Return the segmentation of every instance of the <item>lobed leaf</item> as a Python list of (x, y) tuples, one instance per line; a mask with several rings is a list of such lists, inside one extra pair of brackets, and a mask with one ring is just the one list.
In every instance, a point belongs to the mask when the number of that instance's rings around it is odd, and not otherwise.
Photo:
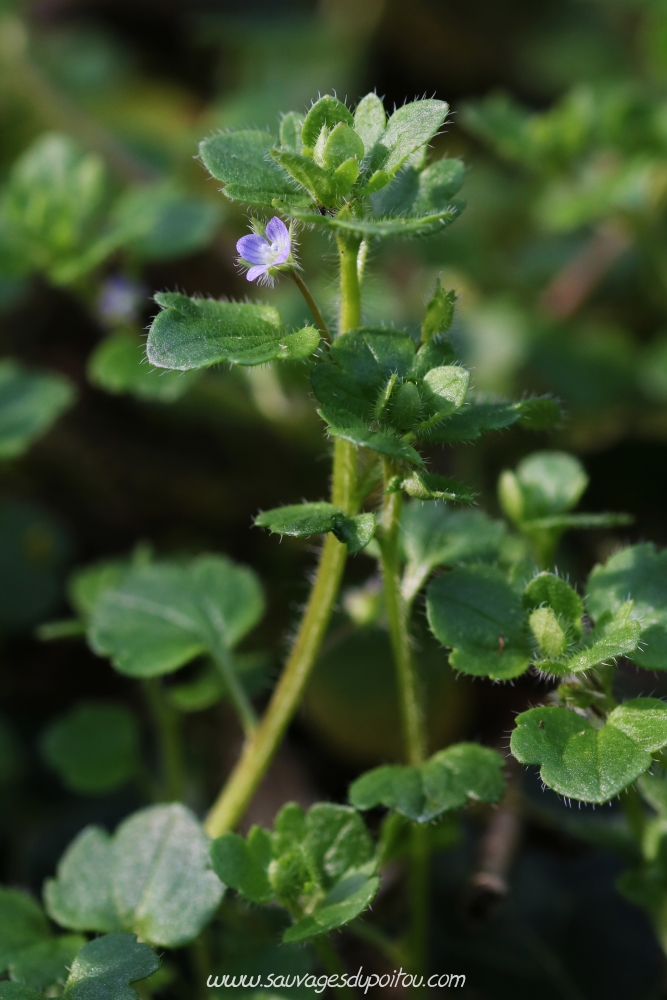
[(136, 993), (129, 984), (149, 977), (159, 968), (160, 962), (156, 954), (145, 943), (139, 943), (134, 934), (110, 934), (90, 942), (82, 948), (74, 960), (63, 995), (66, 1000), (136, 1000)]
[(275, 201), (292, 204), (303, 201), (304, 197), (294, 182), (269, 155), (275, 141), (269, 133), (258, 130), (244, 130), (214, 135), (202, 141), (199, 146), (199, 155), (204, 165), (211, 175), (225, 184), (223, 192), (231, 200), (243, 201), (248, 204), (270, 205)]
[(63, 928), (79, 931), (116, 932), (122, 929), (112, 895), (112, 874), (113, 856), (112, 841), (108, 834), (100, 828), (92, 826), (82, 830), (70, 845), (58, 864), (56, 879), (46, 879), (44, 887), (44, 902), (50, 917)]
[(263, 512), (255, 518), (255, 526), (265, 527), (274, 533), (298, 537), (307, 537), (312, 535), (333, 532), (340, 541), (347, 544), (349, 553), (353, 554), (364, 548), (372, 539), (376, 524), (374, 514), (364, 514), (353, 516), (346, 515), (344, 511), (329, 502), (315, 502), (287, 506)]
[(453, 223), (461, 213), (465, 205), (461, 201), (452, 203), (440, 210), (430, 211), (420, 216), (410, 217), (397, 216), (375, 217), (354, 217), (348, 214), (341, 213), (337, 215), (322, 215), (297, 206), (290, 207), (290, 215), (304, 224), (323, 226), (360, 239), (387, 238), (408, 238), (431, 235), (441, 231)]
[(238, 891), (247, 899), (255, 903), (266, 903), (275, 899), (275, 893), (268, 877), (268, 869), (272, 858), (270, 834), (258, 826), (252, 826), (246, 839), (234, 833), (227, 833), (216, 839), (211, 846), (211, 857), (213, 868), (222, 883)]
[(465, 406), (447, 420), (425, 434), (432, 442), (451, 443), (472, 441), (478, 439), (483, 433), (504, 429), (517, 423), (533, 430), (544, 430), (560, 423), (562, 419), (561, 411), (555, 400), (546, 397), (512, 402), (490, 403), (473, 403)]
[(449, 109), (446, 102), (430, 99), (411, 102), (396, 110), (389, 119), (384, 131), (375, 144), (370, 154), (370, 158), (373, 169), (382, 169), (390, 175), (394, 174), (413, 153), (432, 139), (437, 133), (446, 119)]
[(652, 698), (639, 698), (625, 703), (613, 711), (601, 728), (594, 727), (589, 720), (573, 710), (557, 707), (544, 707), (532, 709), (519, 715), (511, 739), (511, 751), (520, 763), (541, 765), (540, 773), (543, 781), (559, 794), (585, 802), (602, 803), (610, 800), (652, 765), (651, 753), (667, 744), (667, 704)]
[(363, 775), (352, 784), (349, 794), (351, 805), (361, 810), (384, 806), (420, 823), (431, 821), (448, 811), (461, 808), (470, 801), (498, 802), (504, 794), (503, 760), (498, 752), (473, 743), (461, 743), (440, 751), (419, 767), (385, 766), (377, 768)]
[(96, 653), (110, 657), (118, 671), (136, 677), (158, 676), (175, 670), (206, 650), (216, 655), (220, 648), (232, 649), (263, 615), (264, 600), (260, 585), (252, 571), (221, 556), (200, 556), (187, 564), (162, 562), (130, 570), (116, 587), (105, 590), (93, 608), (89, 625), (89, 642)]
[(421, 466), (424, 464), (420, 455), (413, 447), (404, 441), (397, 433), (386, 430), (377, 431), (369, 429), (362, 420), (355, 417), (352, 413), (326, 408), (318, 409), (319, 414), (328, 425), (327, 431), (331, 436), (343, 438), (359, 446), (368, 448), (386, 456)]
[(388, 492), (399, 489), (405, 492), (410, 496), (422, 501), (445, 500), (462, 503), (473, 503), (475, 499), (475, 493), (463, 484), (449, 478), (435, 474), (427, 473), (421, 470), (415, 470), (407, 477), (397, 477), (396, 483)]
[(652, 543), (644, 543), (623, 549), (613, 555), (605, 564), (595, 566), (588, 579), (589, 606), (593, 615), (601, 616), (606, 612), (617, 612), (630, 597), (634, 603), (630, 617), (640, 623), (641, 631), (640, 643), (632, 655), (633, 660), (640, 666), (651, 670), (667, 670), (667, 550), (658, 552)]
[(427, 591), (427, 612), (429, 624), (436, 638), (444, 645), (452, 649), (449, 658), (452, 667), (464, 673), (496, 679), (509, 679), (525, 672), (531, 661), (531, 652), (525, 629), (525, 616), (520, 597), (500, 571), (493, 566), (480, 565), (458, 568), (443, 574), (431, 582)]
[(278, 359), (289, 360), (305, 359), (316, 350), (320, 339), (318, 332), (309, 327), (291, 334), (286, 333), (276, 310), (270, 306), (190, 298), (179, 293), (157, 293), (154, 300), (163, 308), (152, 322), (146, 346), (147, 359), (156, 367), (174, 369), (182, 371), (205, 367), (225, 361), (243, 365), (255, 365)]

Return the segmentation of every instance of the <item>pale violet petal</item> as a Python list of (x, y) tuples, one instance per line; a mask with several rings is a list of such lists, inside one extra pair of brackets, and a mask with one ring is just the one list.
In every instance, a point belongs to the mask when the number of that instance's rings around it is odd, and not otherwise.
[(261, 235), (255, 234), (250, 234), (239, 239), (236, 245), (237, 251), (242, 258), (252, 264), (265, 265), (271, 263), (274, 257), (274, 253), (266, 240)]
[(258, 278), (262, 275), (267, 273), (268, 269), (268, 265), (256, 265), (249, 269), (246, 276), (248, 281), (253, 281)]
[(285, 262), (289, 257), (291, 250), (291, 243), (289, 231), (281, 219), (277, 217), (273, 217), (267, 225), (266, 230), (267, 239), (271, 240), (271, 250), (274, 255), (273, 260), (273, 264), (280, 264)]

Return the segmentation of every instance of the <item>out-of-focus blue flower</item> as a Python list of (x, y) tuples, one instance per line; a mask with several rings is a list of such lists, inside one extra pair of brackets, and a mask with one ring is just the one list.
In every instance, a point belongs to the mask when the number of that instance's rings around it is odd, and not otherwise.
[(133, 322), (137, 320), (141, 302), (147, 298), (147, 293), (145, 288), (121, 275), (117, 275), (107, 278), (103, 285), (97, 301), (97, 311), (101, 320), (111, 326), (118, 324)]
[(291, 237), (288, 229), (279, 217), (273, 217), (268, 223), (265, 230), (266, 236), (256, 233), (242, 237), (237, 243), (236, 247), (242, 264), (251, 265), (247, 274), (247, 280), (252, 281), (257, 279), (265, 283), (272, 283), (273, 276), (270, 270), (286, 263), (291, 255)]

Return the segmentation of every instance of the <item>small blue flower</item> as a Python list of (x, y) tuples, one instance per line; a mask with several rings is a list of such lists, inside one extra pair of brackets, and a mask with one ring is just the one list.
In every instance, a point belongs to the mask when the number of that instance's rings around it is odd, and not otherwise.
[(256, 233), (242, 237), (237, 243), (236, 247), (239, 254), (241, 263), (252, 265), (247, 274), (247, 281), (253, 281), (259, 278), (261, 282), (272, 283), (273, 276), (270, 270), (286, 263), (291, 255), (291, 241), (290, 232), (280, 218), (274, 216), (266, 226), (266, 237)]

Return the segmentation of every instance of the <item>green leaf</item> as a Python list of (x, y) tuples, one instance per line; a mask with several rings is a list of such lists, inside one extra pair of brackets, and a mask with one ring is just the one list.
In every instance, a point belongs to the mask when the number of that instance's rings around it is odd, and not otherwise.
[(572, 630), (574, 637), (580, 638), (583, 631), (581, 620), (584, 613), (584, 605), (582, 600), (573, 588), (563, 579), (556, 574), (548, 572), (541, 572), (531, 580), (524, 590), (523, 599), (523, 606), (528, 610), (538, 609), (543, 605), (548, 605), (567, 628)]
[(122, 232), (110, 230), (107, 224), (110, 191), (103, 161), (96, 153), (84, 153), (67, 136), (49, 133), (38, 138), (13, 166), (3, 201), (3, 214), (8, 224), (15, 232), (33, 266), (44, 272), (56, 283), (66, 283), (96, 266), (122, 243)]
[(26, 368), (11, 359), (0, 360), (0, 459), (13, 458), (23, 453), (35, 439), (45, 434), (62, 413), (74, 403), (76, 396), (74, 388), (68, 379), (54, 373)]
[(354, 120), (350, 111), (340, 100), (330, 95), (325, 95), (313, 104), (304, 121), (302, 131), (302, 140), (305, 147), (314, 148), (320, 136), (322, 129), (332, 130), (340, 121), (350, 126), (354, 126)]
[(216, 204), (201, 198), (190, 196), (179, 191), (167, 182), (130, 189), (124, 193), (114, 207), (114, 220), (120, 229), (129, 234), (123, 243), (137, 259), (149, 261), (182, 258), (201, 250), (211, 242), (219, 225), (221, 214)]
[(598, 514), (578, 513), (562, 514), (523, 521), (521, 526), (524, 531), (560, 531), (577, 529), (581, 530), (625, 526), (633, 523), (634, 519), (631, 515), (619, 513), (609, 513), (603, 512)]
[(587, 586), (591, 613), (597, 618), (608, 611), (617, 612), (630, 597), (635, 602), (630, 616), (641, 623), (640, 644), (631, 657), (639, 666), (652, 670), (667, 670), (667, 548), (659, 553), (652, 543), (644, 543), (623, 549), (615, 554), (603, 565), (596, 566), (590, 574)]
[(225, 834), (214, 841), (211, 846), (211, 857), (214, 870), (223, 883), (239, 892), (253, 903), (268, 903), (276, 897), (268, 878), (268, 870), (272, 857), (270, 834), (256, 825), (251, 828), (246, 839), (234, 833)]
[(538, 430), (547, 429), (561, 422), (562, 416), (559, 406), (552, 398), (545, 397), (515, 402), (489, 403), (475, 403), (467, 405), (433, 430), (428, 430), (426, 436), (434, 442), (451, 443), (477, 440), (483, 433), (504, 429), (518, 422), (529, 429)]
[(418, 170), (408, 164), (400, 171), (392, 182), (377, 193), (372, 195), (373, 214), (377, 217), (401, 217), (415, 219), (443, 212), (452, 206), (452, 200), (461, 187), (465, 177), (465, 168), (461, 160), (452, 160), (444, 158), (434, 163), (425, 170)]
[(531, 454), (520, 462), (514, 473), (521, 501), (521, 511), (508, 508), (508, 516), (519, 523), (553, 515), (558, 515), (569, 510), (577, 504), (588, 484), (588, 478), (580, 462), (574, 457), (566, 453), (555, 451), (544, 451)]
[(212, 917), (222, 897), (223, 887), (210, 867), (208, 838), (190, 810), (179, 804), (148, 807), (134, 814), (122, 823), (116, 832), (113, 845), (113, 898), (123, 927), (133, 930), (143, 939), (163, 947), (179, 947), (193, 940)]
[(516, 593), (499, 570), (490, 566), (481, 565), (455, 569), (440, 576), (429, 584), (427, 595), (427, 613), (430, 626), (437, 639), (444, 645), (453, 648), (449, 658), (451, 667), (464, 673), (496, 679), (509, 679), (525, 672), (531, 662), (531, 653), (526, 632), (526, 615), (522, 608), (520, 596)]
[(476, 561), (497, 559), (500, 548), (508, 533), (503, 522), (492, 520), (481, 511), (453, 510), (442, 504), (411, 502), (404, 507), (401, 523), (401, 539), (407, 562), (402, 588), (405, 597), (410, 600), (421, 587), (432, 570), (438, 566), (451, 566), (466, 561)]
[(322, 215), (297, 206), (290, 207), (290, 215), (303, 223), (326, 227), (360, 239), (389, 238), (408, 238), (431, 235), (440, 232), (456, 220), (466, 206), (461, 202), (454, 202), (441, 210), (433, 211), (414, 217), (393, 216), (381, 217), (355, 217), (343, 212), (336, 215)]
[[(68, 582), (68, 597), (74, 609), (83, 617), (89, 616), (99, 599), (106, 590), (113, 589), (119, 584), (123, 577), (132, 567), (133, 563), (127, 559), (109, 559), (96, 562), (74, 571)], [(143, 560), (139, 560), (139, 564), (144, 565)]]
[(11, 979), (34, 990), (42, 991), (57, 984), (64, 985), (70, 968), (77, 954), (86, 943), (86, 939), (78, 935), (65, 935), (45, 941), (39, 942), (22, 950), (9, 967)]
[(381, 168), (391, 175), (395, 173), (414, 152), (432, 139), (442, 126), (450, 109), (445, 102), (431, 99), (414, 101), (396, 110), (389, 120), (383, 133), (377, 141), (370, 154), (373, 169)]
[(48, 922), (39, 904), (31, 897), (23, 892), (0, 887), (0, 973), (6, 972), (11, 964), (20, 954), (22, 950), (49, 939), (51, 932)]
[(503, 759), (498, 752), (473, 743), (461, 743), (440, 751), (419, 767), (384, 766), (366, 773), (351, 785), (349, 795), (351, 804), (362, 811), (382, 805), (420, 823), (428, 822), (451, 810), (461, 808), (470, 801), (498, 802), (504, 794)]
[(287, 506), (263, 512), (255, 518), (255, 526), (268, 528), (273, 533), (298, 537), (306, 537), (317, 534), (332, 532), (347, 545), (350, 555), (358, 552), (368, 544), (373, 536), (376, 522), (373, 514), (363, 514), (351, 517), (342, 510), (329, 502), (314, 502)]
[(422, 379), (433, 368), (448, 366), (455, 360), (455, 353), (451, 344), (443, 338), (434, 336), (428, 342), (421, 345), (415, 356), (413, 364), (409, 374), (411, 378)]
[(323, 154), (324, 165), (330, 169), (335, 170), (352, 157), (360, 161), (364, 155), (364, 145), (363, 141), (354, 129), (344, 122), (340, 122), (331, 131), (324, 145)]
[(302, 941), (336, 928), (353, 919), (366, 908), (377, 891), (379, 880), (375, 875), (376, 862), (373, 842), (360, 816), (352, 808), (326, 803), (315, 804), (306, 815), (296, 803), (289, 803), (277, 814), (272, 835), (254, 826), (245, 840), (233, 834), (226, 834), (214, 842), (211, 848), (213, 863), (220, 878), (253, 902), (267, 902), (276, 898), (290, 913), (295, 921), (282, 936), (285, 943)]
[(287, 335), (276, 309), (264, 305), (189, 298), (178, 293), (158, 293), (154, 298), (162, 310), (153, 321), (149, 333), (146, 350), (148, 361), (156, 367), (183, 370), (206, 367), (225, 361), (243, 365), (257, 365), (276, 359), (293, 360), (304, 359), (315, 351), (319, 343), (319, 334), (311, 327)]
[(138, 942), (134, 934), (110, 934), (90, 942), (82, 948), (74, 961), (63, 995), (66, 1000), (136, 1000), (136, 993), (129, 984), (147, 978), (161, 966), (158, 957), (146, 944)]
[[(166, 689), (165, 694), (168, 700), (177, 710), (188, 713), (201, 711), (213, 706), (229, 695), (229, 689), (221, 672), (213, 660), (209, 659), (202, 666), (193, 679), (186, 680), (180, 683), (170, 684)], [(252, 697), (265, 686), (269, 661), (267, 655), (261, 652), (230, 655), (230, 662), (248, 696)]]
[(288, 112), (282, 117), (280, 125), (280, 141), (283, 148), (291, 152), (301, 154), (303, 146), (302, 135), (302, 128), (304, 120), (304, 116), (297, 112)]
[(113, 856), (112, 840), (105, 831), (97, 827), (86, 827), (73, 841), (59, 862), (56, 879), (47, 879), (44, 886), (44, 901), (49, 916), (61, 926), (71, 930), (82, 931), (115, 932), (122, 929), (112, 896), (112, 878)]
[(42, 994), (31, 988), (20, 983), (4, 981), (0, 983), (0, 1000), (42, 1000)]
[(630, 784), (652, 765), (652, 752), (667, 744), (667, 705), (657, 699), (633, 699), (614, 710), (601, 728), (595, 728), (588, 720), (572, 710), (558, 707), (543, 707), (532, 709), (519, 715), (511, 739), (511, 751), (520, 763), (541, 765), (540, 775), (544, 783), (561, 795), (590, 803), (607, 802)]
[(446, 333), (450, 328), (453, 322), (456, 298), (454, 290), (447, 291), (441, 287), (440, 279), (438, 278), (435, 294), (427, 305), (426, 314), (421, 329), (421, 339), (423, 343), (428, 343), (432, 337), (439, 333)]
[(99, 703), (81, 704), (55, 720), (42, 735), (41, 752), (46, 761), (58, 774), (63, 782), (70, 790), (86, 794), (104, 794), (125, 784), (136, 774), (139, 762), (139, 727), (134, 713), (124, 706)]
[[(430, 420), (423, 423), (430, 425), (450, 415), (463, 405), (468, 387), (470, 375), (468, 371), (456, 365), (432, 368), (424, 377), (422, 391)], [(419, 425), (416, 430), (420, 430)]]
[(612, 660), (617, 657), (634, 653), (641, 636), (641, 626), (639, 622), (630, 619), (633, 602), (629, 602), (614, 614), (606, 613), (599, 619), (596, 625), (572, 651), (567, 659), (554, 662), (536, 662), (536, 667), (546, 672), (561, 675), (581, 672)]
[(308, 191), (317, 202), (326, 206), (332, 206), (335, 202), (337, 192), (331, 175), (311, 159), (306, 156), (277, 149), (273, 149), (270, 154), (278, 164), (299, 184)]
[(368, 448), (393, 458), (421, 466), (424, 464), (420, 455), (412, 446), (403, 441), (399, 435), (388, 430), (378, 431), (369, 429), (364, 422), (348, 412), (324, 408), (317, 411), (328, 426), (328, 432), (331, 436), (343, 438), (359, 446)]
[(409, 477), (397, 478), (395, 485), (387, 492), (392, 492), (399, 489), (411, 496), (421, 501), (442, 500), (464, 503), (473, 503), (475, 499), (475, 493), (466, 486), (446, 477), (435, 474), (427, 473), (420, 470), (414, 470)]
[(117, 588), (106, 590), (93, 608), (89, 630), (89, 642), (98, 654), (111, 657), (114, 665), (120, 672), (137, 677), (155, 676), (174, 671), (206, 650), (215, 657), (222, 649), (232, 649), (261, 618), (265, 607), (262, 591), (254, 572), (221, 556), (204, 555), (186, 564), (162, 562), (128, 571)]
[(188, 391), (199, 376), (198, 371), (178, 372), (159, 370), (146, 364), (146, 354), (145, 343), (140, 337), (128, 330), (120, 330), (101, 341), (90, 356), (87, 365), (87, 376), (92, 385), (112, 394), (130, 393), (140, 399), (169, 403), (174, 402)]
[(386, 125), (386, 117), (382, 100), (374, 93), (369, 93), (357, 104), (354, 115), (354, 129), (362, 140), (366, 154), (369, 154), (384, 132)]
[(331, 348), (332, 358), (342, 370), (369, 391), (376, 392), (383, 380), (396, 373), (401, 379), (410, 372), (414, 363), (415, 353), (415, 343), (409, 335), (401, 331), (383, 328), (362, 328), (344, 333), (335, 339)]
[(293, 204), (303, 200), (303, 196), (292, 180), (269, 155), (275, 141), (269, 133), (257, 130), (244, 130), (211, 136), (200, 143), (199, 154), (204, 165), (212, 176), (226, 184), (222, 191), (231, 200), (242, 201), (249, 204), (270, 205), (275, 201)]
[(367, 878), (360, 874), (356, 874), (338, 884), (327, 894), (321, 907), (311, 914), (300, 919), (291, 927), (286, 930), (283, 936), (283, 942), (292, 943), (304, 941), (339, 928), (354, 919), (367, 909), (379, 889), (380, 881), (378, 877), (374, 876)]

